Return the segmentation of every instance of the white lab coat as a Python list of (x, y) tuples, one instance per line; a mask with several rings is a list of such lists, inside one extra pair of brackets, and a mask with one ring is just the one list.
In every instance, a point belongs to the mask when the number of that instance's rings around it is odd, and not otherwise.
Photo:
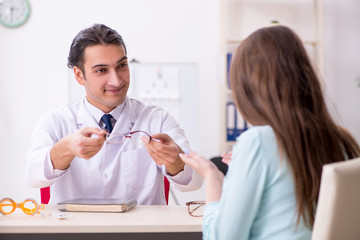
[[(143, 145), (135, 145), (126, 140), (123, 144), (106, 142), (100, 151), (90, 159), (75, 157), (68, 169), (64, 170), (53, 169), (50, 157), (50, 151), (54, 144), (64, 137), (84, 127), (100, 127), (98, 123), (86, 108), (84, 98), (81, 102), (69, 104), (59, 110), (49, 112), (42, 117), (35, 128), (30, 148), (27, 153), (23, 169), (26, 182), (32, 187), (38, 188), (51, 186), (51, 194), (50, 203), (55, 204), (61, 201), (74, 198), (116, 198), (126, 200), (132, 198), (137, 200), (139, 204), (165, 204), (163, 175), (167, 176), (171, 184), (182, 191), (192, 191), (200, 188), (204, 180), (188, 166), (181, 172), (175, 176), (168, 176), (164, 166), (157, 165), (152, 159)], [(126, 97), (124, 108), (111, 133), (121, 134), (129, 132), (130, 128), (134, 130), (142, 130), (151, 134), (160, 133), (167, 133), (184, 150), (191, 149), (183, 131), (175, 120), (165, 111), (158, 107)]]

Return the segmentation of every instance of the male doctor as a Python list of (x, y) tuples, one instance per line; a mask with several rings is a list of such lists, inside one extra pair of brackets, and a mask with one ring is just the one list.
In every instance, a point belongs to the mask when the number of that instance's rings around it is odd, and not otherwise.
[[(64, 200), (75, 198), (114, 198), (126, 200), (132, 198), (137, 200), (139, 204), (166, 204), (164, 193), (164, 183), (163, 176), (167, 177), (172, 184), (182, 191), (192, 191), (201, 187), (203, 179), (189, 167), (182, 162), (178, 155), (185, 150), (189, 150), (189, 143), (178, 123), (166, 112), (158, 107), (126, 97), (130, 82), (130, 76), (126, 48), (121, 36), (114, 30), (102, 24), (96, 24), (91, 27), (80, 31), (74, 39), (71, 46), (68, 58), (68, 66), (73, 69), (75, 77), (78, 83), (84, 86), (86, 95), (81, 102), (69, 104), (58, 110), (49, 112), (42, 117), (35, 128), (30, 148), (26, 156), (24, 167), (24, 178), (30, 186), (39, 188), (51, 186), (51, 194), (50, 203), (55, 204)], [(146, 136), (141, 138), (142, 144), (135, 144), (132, 137), (132, 131), (143, 131), (150, 134), (151, 138)]]

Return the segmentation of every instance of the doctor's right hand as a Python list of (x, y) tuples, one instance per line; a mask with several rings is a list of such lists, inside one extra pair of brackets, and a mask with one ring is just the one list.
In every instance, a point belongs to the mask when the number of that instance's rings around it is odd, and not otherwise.
[[(86, 128), (81, 129), (76, 132), (65, 137), (55, 144), (51, 150), (50, 153), (51, 160), (55, 169), (61, 169), (63, 170), (69, 167), (71, 162), (74, 158), (76, 156), (81, 158), (88, 159), (92, 157), (99, 152), (103, 145), (105, 138), (106, 131), (99, 128), (86, 127)], [(98, 137), (92, 137), (92, 135), (98, 135)]]
[[(88, 159), (92, 157), (98, 152), (99, 152), (106, 138), (102, 137), (106, 134), (106, 131), (101, 129), (97, 128), (86, 127), (86, 128), (81, 129), (74, 133), (68, 136), (69, 138), (69, 147), (73, 155), (74, 155), (81, 158)], [(98, 135), (98, 137), (92, 137), (93, 134)]]

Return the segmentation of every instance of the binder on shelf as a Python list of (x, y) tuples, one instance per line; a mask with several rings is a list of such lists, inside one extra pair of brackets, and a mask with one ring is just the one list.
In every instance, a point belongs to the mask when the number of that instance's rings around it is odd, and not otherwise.
[(227, 53), (227, 85), (230, 90), (231, 88), (229, 74), (231, 63), (232, 57), (232, 53)]
[(233, 101), (228, 101), (226, 107), (226, 123), (227, 137), (227, 141), (236, 141), (236, 139), (240, 134), (248, 129), (246, 121), (245, 121), (241, 115), (237, 110), (235, 105)]

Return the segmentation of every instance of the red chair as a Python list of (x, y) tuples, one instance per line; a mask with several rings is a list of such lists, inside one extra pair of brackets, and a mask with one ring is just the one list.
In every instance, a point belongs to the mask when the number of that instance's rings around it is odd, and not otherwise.
[[(50, 197), (50, 187), (44, 187), (46, 188), (41, 188), (40, 191), (41, 203), (44, 204), (48, 204)], [(165, 176), (164, 179), (164, 186), (166, 202), (168, 205), (169, 192), (169, 188), (170, 184), (167, 178)]]
[(40, 192), (41, 202), (43, 204), (48, 204), (48, 203), (50, 199), (50, 187), (43, 187), (45, 188), (40, 188)]

